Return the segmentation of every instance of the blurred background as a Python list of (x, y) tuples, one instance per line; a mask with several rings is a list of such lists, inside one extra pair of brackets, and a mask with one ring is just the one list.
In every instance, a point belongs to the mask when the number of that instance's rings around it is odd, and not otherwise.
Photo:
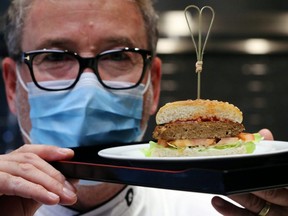
[[(160, 106), (175, 100), (196, 99), (197, 95), (197, 76), (195, 72), (196, 55), (184, 14), (185, 7), (192, 4), (202, 7), (206, 5), (213, 7), (215, 14), (215, 20), (205, 49), (203, 70), (201, 76), (201, 99), (215, 99), (229, 102), (239, 107), (243, 113), (245, 127), (247, 132), (255, 132), (262, 128), (268, 128), (272, 130), (275, 139), (288, 141), (288, 28), (288, 1), (280, 0), (263, 0), (259, 1), (243, 0), (239, 1), (223, 0), (183, 0), (179, 1), (173, 0), (157, 0), (155, 6), (160, 18), (159, 22), (160, 38), (158, 45), (158, 54), (163, 62), (163, 77), (161, 87), (161, 95)], [(9, 151), (22, 143), (17, 125), (17, 120), (9, 113), (4, 93), (2, 76), (0, 82), (0, 98), (1, 102), (0, 117), (0, 152)], [(155, 124), (155, 120), (153, 115), (150, 120), (145, 139), (149, 141)], [(3, 28), (0, 34), (0, 61), (6, 54), (5, 47), (3, 41)], [(5, 12), (10, 0), (1, 0), (0, 7), (1, 15)], [(203, 25), (203, 30), (207, 30), (207, 23), (210, 15), (204, 12)], [(192, 30), (197, 24), (196, 14), (192, 12)], [(3, 18), (0, 23), (3, 23)]]

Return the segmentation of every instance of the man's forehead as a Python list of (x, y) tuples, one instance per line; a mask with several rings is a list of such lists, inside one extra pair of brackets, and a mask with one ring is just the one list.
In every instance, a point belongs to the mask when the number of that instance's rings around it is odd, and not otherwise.
[(76, 0), (43, 0), (39, 1), (33, 0), (33, 2), (30, 6), (30, 10), (28, 12), (27, 17), (32, 19), (28, 21), (39, 20), (34, 17), (37, 16), (37, 18), (45, 15), (47, 19), (48, 18), (55, 18), (55, 14), (57, 14), (56, 19), (57, 17), (61, 18), (61, 15), (66, 16), (70, 14), (73, 18), (73, 15), (77, 20), (77, 16), (83, 14), (87, 15), (87, 22), (91, 25), (93, 25), (93, 19), (89, 21), (89, 16), (93, 15), (95, 17), (107, 14), (108, 13), (114, 14), (119, 19), (124, 18), (123, 17), (127, 18), (127, 12), (129, 12), (129, 16), (131, 19), (135, 19), (135, 16), (133, 17), (133, 12), (135, 12), (134, 14), (138, 14), (143, 19), (142, 14), (138, 6), (134, 0), (80, 0), (82, 1)]
[[(42, 1), (36, 0), (25, 0), (27, 1), (31, 1), (27, 4), (30, 4), (32, 8), (33, 7), (39, 5), (45, 6), (49, 5), (58, 8), (64, 5), (66, 10), (73, 9), (80, 9), (78, 10), (85, 9), (93, 9), (94, 5), (95, 6), (99, 7), (99, 5), (104, 6), (109, 6), (111, 9), (111, 5), (118, 7), (118, 5), (115, 3), (120, 3), (119, 6), (123, 5), (130, 4), (137, 5), (139, 4), (137, 0), (80, 0), (82, 1), (76, 0), (40, 0)], [(122, 6), (122, 10), (124, 7)]]
[[(127, 0), (80, 0), (60, 0), (57, 5), (55, 0), (43, 0), (39, 1), (34, 1), (33, 5), (28, 15), (25, 23), (26, 29), (23, 36), (23, 43), (27, 41), (34, 45), (34, 47), (29, 46), (23, 47), (24, 51), (34, 49), (53, 48), (53, 44), (49, 47), (45, 47), (46, 44), (40, 45), (36, 45), (42, 41), (47, 40), (45, 43), (58, 43), (60, 40), (69, 42), (78, 41), (80, 35), (82, 41), (86, 39), (90, 41), (89, 47), (95, 46), (95, 42), (98, 46), (97, 38), (104, 38), (111, 41), (112, 40), (125, 41), (125, 45), (130, 47), (141, 42), (141, 48), (146, 48), (146, 43), (147, 41), (144, 21), (139, 9), (135, 4), (135, 1)], [(129, 11), (129, 16), (127, 16), (127, 11)], [(114, 37), (111, 39), (111, 34)]]

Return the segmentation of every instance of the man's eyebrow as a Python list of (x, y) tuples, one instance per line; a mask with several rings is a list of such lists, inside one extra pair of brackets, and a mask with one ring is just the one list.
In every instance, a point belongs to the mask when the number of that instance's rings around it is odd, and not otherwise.
[(75, 41), (73, 44), (73, 41), (69, 39), (65, 38), (59, 38), (55, 39), (49, 39), (45, 40), (44, 38), (43, 42), (40, 42), (37, 46), (38, 49), (50, 48), (54, 48), (65, 49), (71, 48), (69, 49), (74, 48), (75, 44)]
[(106, 40), (107, 44), (117, 45), (121, 46), (134, 47), (136, 46), (135, 42), (134, 42), (128, 38), (124, 37), (113, 37)]
[[(93, 41), (91, 44), (95, 45), (99, 50), (106, 49), (108, 49), (119, 46), (123, 47), (138, 48), (143, 48), (141, 44), (136, 44), (136, 42), (131, 40), (130, 38), (124, 37), (119, 37), (115, 36), (117, 37), (111, 37), (105, 38), (99, 42), (94, 44)], [(77, 43), (76, 41), (69, 38), (60, 38), (59, 37), (55, 38), (44, 39), (37, 45), (37, 49), (41, 49), (48, 48), (46, 49), (52, 48), (56, 48), (64, 50), (77, 51)]]

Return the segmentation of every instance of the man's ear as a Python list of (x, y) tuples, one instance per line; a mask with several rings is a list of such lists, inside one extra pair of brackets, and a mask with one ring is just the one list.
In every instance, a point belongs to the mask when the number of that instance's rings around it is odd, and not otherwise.
[(16, 115), (17, 114), (16, 97), (16, 85), (17, 81), (16, 70), (16, 62), (12, 59), (8, 57), (7, 57), (3, 59), (2, 64), (2, 70), (3, 78), (5, 86), (6, 96), (8, 105), (11, 112)]
[(159, 57), (155, 57), (152, 62), (151, 69), (151, 79), (153, 87), (153, 104), (150, 111), (150, 115), (153, 115), (156, 111), (157, 110), (160, 96), (161, 85), (161, 81), (162, 71), (161, 72), (162, 67), (162, 63)]

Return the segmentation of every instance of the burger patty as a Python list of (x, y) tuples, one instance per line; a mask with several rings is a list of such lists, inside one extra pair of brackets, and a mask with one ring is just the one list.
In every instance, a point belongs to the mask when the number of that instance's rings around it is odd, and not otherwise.
[(197, 121), (187, 121), (185, 122), (178, 122), (168, 123), (164, 125), (159, 125), (155, 127), (153, 134), (153, 138), (159, 140), (159, 139), (168, 140), (174, 140), (202, 138), (206, 139), (209, 138), (220, 138), (237, 136), (237, 135), (245, 130), (243, 124), (238, 123), (230, 121), (205, 121), (201, 122)]

